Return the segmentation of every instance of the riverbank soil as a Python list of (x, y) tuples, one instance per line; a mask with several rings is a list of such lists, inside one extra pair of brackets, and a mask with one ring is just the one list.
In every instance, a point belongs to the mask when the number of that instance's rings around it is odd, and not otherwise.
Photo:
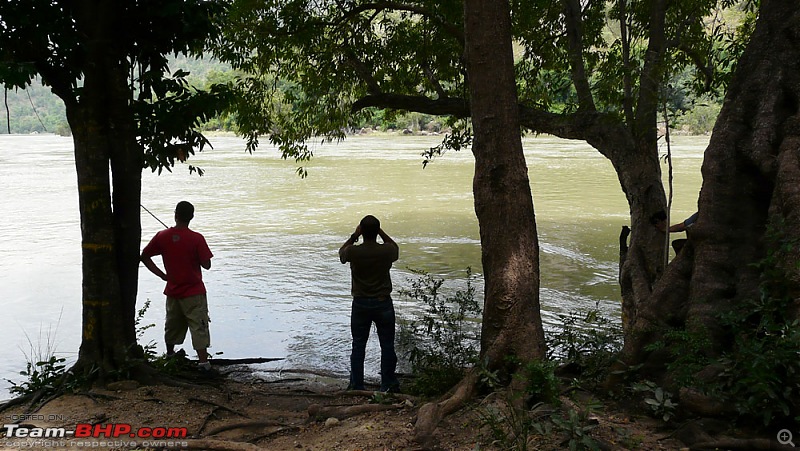
[[(28, 435), (33, 435), (34, 428), (62, 428), (75, 431), (77, 424), (115, 425), (121, 433), (119, 437), (81, 438), (38, 438), (0, 437), (0, 449), (75, 449), (79, 446), (107, 449), (332, 450), (422, 450), (413, 438), (415, 415), (422, 401), (410, 396), (375, 395), (371, 392), (345, 392), (346, 381), (322, 375), (282, 372), (262, 377), (264, 373), (249, 373), (246, 368), (228, 367), (222, 370), (223, 376), (205, 379), (197, 378), (182, 386), (142, 386), (132, 381), (115, 382), (104, 388), (95, 388), (84, 394), (63, 395), (48, 402), (33, 414), (26, 415), (23, 405), (2, 412), (4, 424), (19, 423)], [(591, 436), (602, 442), (604, 449), (674, 450), (683, 446), (653, 419), (626, 411), (625, 406), (606, 404), (592, 410), (583, 426), (592, 425)], [(508, 445), (493, 441), (487, 421), (487, 412), (503, 412), (502, 396), (496, 394), (480, 399), (445, 419), (436, 432), (440, 450), (486, 450), (507, 449)], [(570, 448), (564, 429), (555, 428), (544, 434), (529, 433), (528, 449), (557, 450)], [(562, 399), (562, 409), (578, 405), (574, 391)], [(154, 437), (161, 435), (174, 435), (186, 431), (187, 437)], [(148, 432), (150, 427), (152, 437), (137, 437), (136, 433)]]

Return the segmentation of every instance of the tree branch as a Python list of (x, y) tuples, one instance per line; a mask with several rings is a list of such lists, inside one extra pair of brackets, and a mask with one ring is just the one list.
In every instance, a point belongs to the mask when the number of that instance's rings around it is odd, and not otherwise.
[(626, 120), (629, 124), (633, 124), (634, 120), (633, 105), (632, 83), (631, 76), (630, 51), (630, 39), (628, 35), (627, 14), (627, 0), (621, 0), (619, 4), (620, 12), (619, 20), (620, 28), (620, 36), (622, 48), (623, 72), (623, 108)]
[(689, 57), (695, 65), (698, 70), (703, 74), (705, 79), (704, 88), (705, 90), (709, 90), (714, 78), (714, 68), (707, 64), (703, 57), (696, 51), (683, 43), (680, 43), (675, 47)]
[[(520, 121), (523, 127), (539, 133), (550, 134), (561, 138), (587, 141), (607, 157), (612, 158), (604, 152), (611, 146), (601, 146), (602, 143), (620, 139), (628, 134), (627, 129), (614, 117), (606, 113), (596, 112), (579, 112), (571, 114), (556, 114), (519, 104)], [(459, 118), (466, 118), (470, 116), (470, 106), (467, 100), (459, 98), (432, 99), (427, 97), (396, 94), (381, 94), (362, 97), (352, 105), (351, 109), (354, 113), (368, 107), (387, 108), (443, 116), (453, 116)]]
[(367, 65), (351, 52), (347, 51), (345, 56), (349, 64), (354, 70), (359, 78), (363, 80), (367, 86), (368, 92), (373, 95), (379, 95), (381, 92), (380, 86), (370, 70)]
[(644, 64), (640, 78), (639, 98), (637, 103), (635, 131), (636, 135), (647, 134), (657, 134), (653, 125), (656, 121), (658, 107), (659, 87), (663, 78), (660, 67), (666, 44), (665, 31), (666, 0), (657, 0), (652, 3), (650, 15), (649, 40), (648, 47), (646, 52)]
[(378, 12), (385, 10), (404, 11), (414, 13), (429, 18), (437, 25), (441, 27), (452, 36), (457, 39), (462, 46), (464, 45), (464, 35), (463, 30), (450, 23), (445, 21), (432, 11), (426, 8), (415, 5), (406, 4), (398, 2), (388, 2), (383, 2), (365, 3), (347, 12), (338, 21), (326, 23), (327, 25), (336, 26), (364, 12), (371, 10)]
[(578, 96), (579, 108), (585, 111), (593, 111), (596, 109), (593, 99), (585, 68), (583, 54), (582, 31), (582, 14), (581, 5), (579, 0), (564, 0), (564, 12), (568, 45), (568, 51), (573, 83)]
[(446, 98), (448, 97), (444, 89), (441, 85), (438, 79), (435, 74), (427, 63), (423, 62), (421, 65), (424, 73), (434, 89), (440, 99)]
[(365, 108), (373, 107), (403, 110), (435, 115), (447, 115), (461, 118), (465, 118), (470, 116), (469, 104), (466, 100), (457, 98), (442, 98), (434, 100), (424, 96), (416, 96), (397, 94), (379, 94), (365, 96), (355, 102), (351, 108), (351, 112), (355, 113)]

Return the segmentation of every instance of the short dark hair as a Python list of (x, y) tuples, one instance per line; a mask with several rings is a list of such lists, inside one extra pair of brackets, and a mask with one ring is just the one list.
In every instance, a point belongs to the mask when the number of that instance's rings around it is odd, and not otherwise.
[(186, 201), (182, 201), (177, 204), (175, 211), (175, 215), (177, 220), (188, 223), (193, 219), (194, 213), (194, 206), (190, 203)]
[(365, 240), (375, 240), (377, 236), (380, 229), (380, 221), (375, 217), (371, 215), (367, 215), (360, 221), (361, 232)]

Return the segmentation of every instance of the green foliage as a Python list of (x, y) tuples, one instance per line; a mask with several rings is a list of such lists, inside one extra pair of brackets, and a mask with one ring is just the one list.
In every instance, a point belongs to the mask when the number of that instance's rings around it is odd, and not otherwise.
[(5, 379), (12, 385), (9, 389), (10, 393), (18, 396), (36, 394), (41, 398), (46, 398), (59, 391), (75, 391), (85, 382), (83, 378), (66, 370), (66, 359), (55, 355), (54, 343), (55, 339), (55, 333), (54, 329), (48, 329), (46, 335), (43, 335), (41, 328), (36, 345), (31, 338), (26, 334), (30, 350), (26, 355), (26, 369), (18, 373), (26, 379), (20, 382)]
[(504, 450), (524, 451), (537, 448), (531, 442), (535, 435), (549, 435), (552, 427), (548, 417), (553, 411), (543, 403), (539, 403), (529, 410), (517, 408), (511, 400), (505, 399), (480, 408), (478, 412), (482, 424), (489, 429), (490, 437), (490, 444)]
[(767, 255), (754, 266), (760, 271), (761, 277), (759, 296), (752, 298), (721, 318), (721, 322), (735, 334), (732, 348), (717, 363), (724, 368), (717, 383), (708, 388), (711, 392), (722, 396), (735, 404), (739, 413), (745, 420), (758, 419), (766, 426), (784, 421), (800, 419), (800, 360), (797, 353), (800, 348), (800, 321), (787, 312), (796, 312), (795, 286), (789, 275), (796, 272), (800, 266), (795, 258), (797, 242), (787, 239), (782, 224), (772, 224), (765, 235), (768, 246)]
[[(144, 156), (144, 164), (156, 171), (169, 170), (176, 160), (182, 161), (208, 144), (208, 140), (198, 131), (200, 125), (217, 116), (231, 103), (232, 90), (225, 84), (216, 84), (201, 91), (189, 85), (186, 70), (169, 71), (169, 55), (199, 55), (207, 43), (218, 35), (227, 5), (225, 1), (142, 0), (113, 2), (90, 17), (87, 6), (46, 0), (0, 2), (0, 83), (11, 88), (31, 88), (35, 75), (40, 75), (42, 84), (47, 86), (68, 105), (77, 106), (82, 104), (86, 93), (83, 85), (87, 69), (101, 63), (93, 60), (86, 41), (92, 33), (86, 30), (92, 21), (110, 21), (116, 35), (115, 52), (107, 56), (106, 67), (120, 76), (129, 78), (130, 92), (116, 96), (127, 96), (131, 114), (137, 128), (136, 135)], [(60, 120), (52, 129), (61, 133), (64, 129)], [(190, 165), (189, 171), (202, 171)]]
[(602, 316), (597, 304), (594, 309), (584, 309), (558, 315), (560, 320), (556, 330), (546, 334), (548, 353), (548, 359), (564, 363), (572, 363), (578, 366), (581, 370), (583, 378), (587, 380), (598, 380), (614, 360), (622, 345), (622, 329), (618, 322)]
[[(772, 224), (766, 233), (767, 253), (762, 260), (753, 265), (760, 274), (760, 288), (757, 296), (747, 299), (719, 317), (720, 323), (730, 336), (730, 346), (717, 358), (708, 357), (711, 339), (701, 324), (684, 329), (665, 332), (662, 340), (649, 346), (647, 350), (669, 349), (672, 360), (667, 367), (677, 385), (695, 387), (722, 401), (734, 405), (742, 420), (751, 423), (755, 420), (767, 426), (800, 419), (800, 360), (797, 353), (800, 348), (800, 321), (786, 313), (794, 311), (796, 298), (793, 294), (796, 289), (789, 274), (798, 268), (795, 251), (796, 243), (784, 238), (781, 224)], [(653, 396), (647, 402), (658, 415), (670, 413), (669, 397), (666, 393), (660, 398), (651, 386)], [(716, 368), (715, 377), (700, 380), (696, 377), (700, 369)]]
[(401, 295), (407, 297), (424, 308), (419, 317), (409, 321), (400, 321), (400, 333), (398, 339), (398, 347), (405, 355), (410, 363), (415, 377), (409, 388), (412, 392), (422, 395), (431, 396), (443, 393), (457, 383), (462, 377), (466, 367), (476, 362), (479, 348), (479, 320), (482, 309), (476, 299), (471, 270), (466, 270), (465, 290), (457, 290), (449, 296), (442, 293), (444, 279), (438, 279), (422, 271), (413, 271), (420, 276), (411, 282), (411, 288), (399, 290)]
[(658, 386), (654, 383), (650, 381), (645, 381), (632, 385), (633, 392), (644, 393), (646, 394), (644, 401), (654, 416), (661, 419), (666, 422), (670, 421), (674, 416), (677, 405), (677, 403), (673, 402), (671, 393)]
[(593, 404), (580, 411), (570, 409), (563, 413), (559, 413), (546, 403), (538, 403), (529, 409), (521, 409), (513, 398), (506, 397), (481, 407), (478, 411), (482, 424), (490, 431), (490, 444), (495, 446), (499, 449), (523, 451), (531, 449), (540, 449), (537, 437), (551, 438), (555, 433), (560, 433), (564, 438), (562, 444), (567, 444), (569, 450), (579, 451), (600, 449), (597, 443), (591, 436), (591, 432), (596, 426), (596, 422), (592, 422), (589, 417), (598, 406)]
[(42, 133), (47, 132), (61, 134), (64, 127), (68, 128), (64, 104), (43, 85), (37, 76), (27, 89), (11, 89), (7, 93), (8, 116), (5, 107), (0, 108), (0, 130), (7, 133), (9, 126), (12, 133), (24, 134), (31, 133)]
[[(134, 325), (135, 329), (137, 342), (141, 342), (147, 330), (155, 327), (155, 323), (143, 324), (144, 317), (151, 304), (150, 299), (147, 299), (142, 306), (137, 312)], [(156, 344), (152, 339), (150, 342), (142, 346), (146, 360), (152, 361), (156, 355)]]
[(525, 379), (525, 394), (527, 402), (542, 402), (550, 404), (555, 404), (559, 402), (559, 382), (554, 372), (557, 363), (550, 361), (539, 361), (535, 360), (529, 362), (522, 368), (520, 372), (515, 373), (515, 377), (519, 377)]
[(599, 450), (600, 448), (596, 441), (591, 437), (590, 432), (598, 425), (589, 421), (590, 409), (579, 411), (570, 408), (566, 416), (557, 415), (552, 418), (553, 423), (557, 429), (566, 435), (567, 440), (569, 451)]
[(453, 127), (451, 133), (447, 134), (439, 145), (431, 148), (421, 154), (423, 158), (423, 169), (436, 158), (442, 156), (447, 150), (459, 151), (472, 145), (472, 130), (468, 121), (464, 120), (454, 120), (449, 122)]
[(676, 129), (685, 131), (691, 134), (709, 134), (712, 130), (721, 109), (721, 102), (705, 98), (697, 100), (692, 107), (683, 111), (678, 113), (674, 120), (674, 125)]
[[(455, 108), (436, 108), (437, 100), (468, 99), (465, 77), (463, 7), (459, 1), (420, 0), (412, 4), (367, 2), (356, 0), (337, 3), (312, 3), (293, 0), (232, 1), (225, 34), (214, 50), (217, 57), (250, 76), (241, 78), (241, 102), (237, 107), (239, 124), (253, 149), (262, 135), (279, 147), (285, 157), (304, 161), (312, 155), (306, 141), (319, 136), (326, 141), (343, 139), (342, 130), (374, 124), (378, 116), (384, 127), (422, 129), (426, 115), (408, 114), (402, 123), (398, 110), (457, 117), (469, 114)], [(736, 27), (749, 16), (727, 14), (736, 2), (696, 0), (666, 3), (664, 39), (669, 46), (654, 74), (644, 74), (666, 81), (679, 74), (685, 78), (676, 86), (695, 97), (704, 92), (717, 92), (725, 83), (750, 27)], [(620, 2), (600, 1), (581, 4), (581, 58), (597, 108), (620, 118), (627, 80), (630, 100), (637, 98), (650, 36), (651, 11), (647, 3), (629, 2), (624, 12)], [(563, 3), (537, 0), (511, 3), (519, 100), (525, 105), (558, 114), (578, 111), (568, 27)], [(620, 19), (626, 24), (627, 39), (623, 41), (620, 31)], [(372, 107), (384, 110), (383, 114), (370, 111)]]
[(711, 345), (711, 341), (705, 329), (701, 327), (694, 327), (689, 330), (669, 330), (663, 333), (662, 340), (653, 343), (645, 348), (651, 351), (666, 349), (670, 354), (671, 359), (667, 367), (676, 383), (682, 386), (693, 385), (695, 378), (695, 374), (710, 363), (710, 359), (705, 354)]
[(13, 385), (8, 389), (12, 394), (19, 395), (32, 394), (43, 390), (47, 394), (54, 392), (59, 385), (61, 380), (65, 374), (65, 359), (52, 355), (49, 359), (35, 362), (28, 361), (25, 370), (18, 373), (25, 377), (25, 381), (18, 383), (8, 380)]

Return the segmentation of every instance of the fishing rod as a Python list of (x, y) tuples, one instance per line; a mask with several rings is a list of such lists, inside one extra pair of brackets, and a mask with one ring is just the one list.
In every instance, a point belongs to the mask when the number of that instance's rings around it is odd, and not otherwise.
[(169, 228), (169, 226), (168, 226), (151, 212), (145, 207), (144, 206), (140, 204), (140, 207), (143, 209), (154, 218), (159, 222), (166, 228)]

